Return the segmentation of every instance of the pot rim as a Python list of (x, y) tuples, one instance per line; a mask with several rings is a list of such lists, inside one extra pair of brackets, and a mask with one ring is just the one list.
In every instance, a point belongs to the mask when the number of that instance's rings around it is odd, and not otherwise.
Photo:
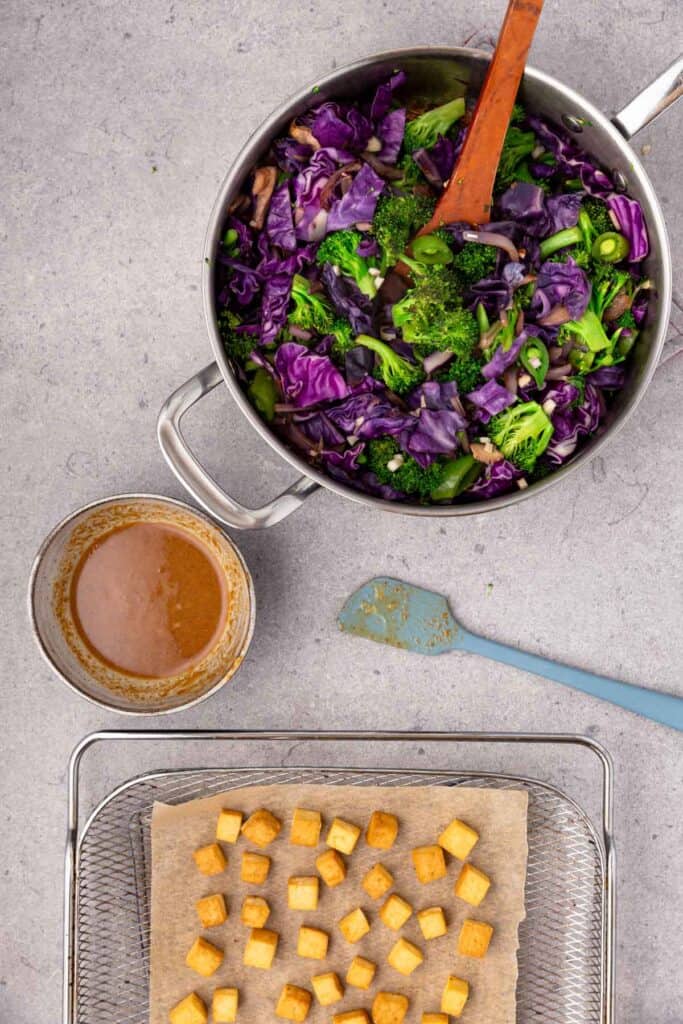
[[(215, 694), (238, 672), (244, 661), (252, 641), (255, 627), (256, 606), (253, 579), (244, 557), (234, 541), (214, 518), (204, 511), (182, 500), (150, 492), (132, 492), (101, 497), (75, 509), (62, 518), (43, 539), (34, 557), (30, 572), (27, 598), (29, 619), (34, 640), (44, 660), (58, 678), (74, 693), (95, 706), (127, 716), (145, 716), (168, 715), (193, 708)], [(45, 643), (37, 621), (35, 603), (37, 577), (45, 555), (54, 538), (74, 520), (79, 516), (111, 503), (131, 501), (143, 500), (154, 501), (180, 509), (197, 517), (210, 527), (218, 531), (232, 549), (245, 575), (249, 600), (249, 615), (245, 638), (230, 667), (207, 691), (173, 707), (160, 708), (152, 707), (122, 707), (112, 702), (94, 696), (83, 689), (64, 673), (54, 660)]]
[(233, 399), (251, 424), (268, 444), (298, 472), (339, 496), (397, 514), (441, 518), (474, 514), (501, 509), (540, 494), (595, 457), (622, 428), (642, 399), (654, 375), (666, 338), (672, 299), (672, 269), (670, 245), (664, 219), (657, 195), (641, 162), (627, 140), (603, 112), (578, 92), (546, 72), (527, 65), (522, 82), (532, 80), (560, 92), (570, 105), (576, 104), (587, 112), (595, 126), (610, 137), (628, 157), (632, 172), (651, 207), (647, 228), (656, 239), (660, 250), (661, 270), (657, 281), (658, 311), (656, 327), (641, 377), (627, 403), (604, 431), (567, 463), (534, 484), (493, 498), (452, 505), (420, 505), (391, 501), (371, 495), (339, 482), (309, 463), (286, 445), (258, 414), (243, 392), (226, 356), (218, 331), (215, 310), (214, 257), (228, 199), (254, 160), (262, 142), (285, 113), (316, 94), (311, 90), (327, 89), (374, 65), (396, 63), (414, 57), (491, 59), (492, 54), (475, 48), (417, 46), (375, 53), (339, 67), (311, 82), (277, 106), (246, 140), (226, 173), (211, 212), (205, 236), (202, 269), (202, 292), (205, 318), (214, 356)]

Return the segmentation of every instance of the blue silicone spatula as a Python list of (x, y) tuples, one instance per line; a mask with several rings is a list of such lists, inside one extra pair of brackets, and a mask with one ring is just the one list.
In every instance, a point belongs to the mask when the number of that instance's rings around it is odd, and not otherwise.
[(683, 731), (683, 698), (600, 676), (490, 640), (470, 632), (456, 621), (444, 596), (388, 577), (379, 577), (371, 580), (351, 595), (340, 612), (337, 622), (343, 631), (413, 652), (429, 655), (437, 655), (453, 650), (461, 650), (481, 655), (574, 688), (671, 727)]

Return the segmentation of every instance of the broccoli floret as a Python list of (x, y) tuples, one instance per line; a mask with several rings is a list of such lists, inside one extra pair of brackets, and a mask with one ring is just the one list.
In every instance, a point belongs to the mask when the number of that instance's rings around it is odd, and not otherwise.
[(347, 352), (356, 345), (356, 341), (353, 331), (349, 322), (343, 319), (338, 319), (334, 321), (329, 333), (334, 336), (334, 340), (332, 344), (331, 353), (333, 357), (342, 362)]
[(592, 196), (588, 196), (582, 200), (582, 208), (589, 218), (596, 236), (607, 232), (611, 232), (615, 230), (614, 224), (610, 216), (609, 210), (607, 206), (601, 199)]
[(581, 245), (576, 245), (560, 250), (547, 258), (552, 262), (565, 263), (571, 257), (576, 264), (590, 274), (592, 272), (593, 262), (589, 253)]
[(600, 235), (609, 232), (614, 233), (614, 228), (606, 204), (595, 197), (588, 196), (582, 202), (578, 217), (578, 222), (576, 226), (564, 229), (543, 240), (540, 246), (540, 254), (543, 259), (548, 258), (557, 251), (573, 247), (584, 251), (590, 260), (592, 245)]
[(468, 355), (479, 339), (479, 328), (474, 315), (461, 307), (461, 295), (463, 287), (461, 278), (444, 266), (425, 268), (424, 274), (416, 278), (415, 284), (400, 301), (393, 305), (392, 314), (394, 325), (402, 330), (404, 340), (419, 346), (428, 346), (430, 351), (451, 349), (459, 355)]
[(638, 328), (634, 315), (630, 309), (624, 312), (616, 319), (616, 328), (626, 329), (637, 332)]
[(294, 304), (294, 308), (288, 315), (289, 322), (306, 330), (313, 330), (321, 334), (329, 333), (334, 321), (334, 314), (331, 307), (321, 294), (311, 292), (310, 282), (300, 275), (295, 275), (292, 282), (291, 298)]
[(520, 171), (525, 171), (530, 178), (530, 173), (524, 162), (534, 149), (536, 144), (536, 137), (532, 131), (525, 132), (513, 125), (507, 130), (499, 162), (495, 185), (496, 191), (504, 191), (516, 181), (527, 179), (520, 176)]
[(396, 180), (396, 186), (403, 189), (411, 189), (418, 185), (425, 183), (425, 179), (422, 171), (418, 165), (413, 159), (411, 153), (405, 153), (398, 162), (397, 167), (402, 173), (402, 178)]
[[(415, 494), (424, 499), (428, 498), (438, 487), (442, 481), (444, 473), (443, 464), (438, 461), (423, 469), (413, 458), (402, 453), (400, 447), (394, 438), (387, 436), (368, 441), (365, 448), (368, 469), (373, 472), (380, 482), (406, 494)], [(389, 467), (389, 462), (393, 465), (399, 464), (393, 471)]]
[(421, 348), (426, 348), (430, 351), (452, 351), (459, 356), (469, 356), (479, 340), (479, 330), (475, 317), (466, 309), (443, 309), (437, 312), (428, 319), (418, 316), (402, 327), (404, 340)]
[(535, 402), (527, 402), (512, 406), (492, 418), (488, 426), (488, 434), (500, 451), (522, 471), (531, 472), (534, 468), (537, 459), (546, 449), (553, 433), (553, 425), (541, 406)]
[(233, 311), (223, 308), (218, 315), (218, 329), (227, 355), (240, 365), (244, 365), (249, 359), (256, 345), (253, 334), (246, 332), (239, 332), (235, 329), (241, 324), (239, 317)]
[(453, 358), (445, 369), (436, 374), (436, 379), (440, 381), (456, 381), (460, 394), (465, 394), (476, 389), (481, 379), (481, 370), (484, 360), (472, 355)]
[(465, 111), (465, 97), (459, 97), (447, 103), (432, 109), (426, 112), (407, 123), (405, 130), (403, 142), (405, 151), (411, 153), (422, 147), (429, 149), (437, 142), (439, 135), (445, 135), (454, 123), (461, 119)]
[(380, 197), (372, 223), (372, 229), (381, 251), (381, 270), (384, 271), (393, 266), (401, 259), (411, 238), (431, 218), (435, 205), (435, 200), (429, 197), (410, 194)]
[(493, 273), (498, 255), (498, 250), (495, 246), (485, 245), (475, 242), (467, 242), (455, 256), (453, 262), (453, 267), (461, 274), (466, 286), (470, 286)]
[(361, 334), (356, 339), (356, 344), (361, 345), (375, 352), (380, 359), (379, 372), (381, 378), (387, 387), (399, 395), (404, 394), (412, 389), (424, 379), (424, 372), (418, 367), (410, 363), (401, 356), (386, 343), (370, 336)]
[(358, 255), (357, 248), (362, 239), (361, 234), (355, 230), (347, 229), (333, 232), (327, 235), (320, 245), (316, 255), (316, 260), (319, 264), (328, 263), (339, 267), (342, 274), (352, 278), (356, 283), (361, 291), (370, 298), (374, 298), (377, 292), (376, 277), (370, 273), (370, 268), (376, 268), (375, 260), (368, 260)]
[(510, 118), (510, 125), (517, 125), (524, 121), (526, 117), (526, 113), (523, 106), (517, 102), (513, 106)]

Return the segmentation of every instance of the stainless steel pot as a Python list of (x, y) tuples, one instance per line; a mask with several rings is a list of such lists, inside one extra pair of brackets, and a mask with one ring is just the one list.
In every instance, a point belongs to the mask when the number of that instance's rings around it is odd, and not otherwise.
[[(276, 110), (254, 133), (227, 174), (211, 214), (204, 247), (203, 293), (206, 319), (215, 359), (170, 396), (158, 417), (158, 439), (169, 466), (193, 497), (217, 520), (236, 529), (264, 528), (281, 521), (321, 485), (349, 499), (391, 512), (433, 517), (455, 516), (490, 511), (524, 500), (555, 484), (599, 452), (638, 405), (655, 370), (666, 336), (670, 311), (672, 280), (670, 250), (661, 209), (650, 181), (628, 140), (680, 96), (683, 91), (683, 57), (674, 63), (611, 120), (579, 94), (543, 72), (527, 67), (520, 93), (527, 107), (581, 135), (581, 145), (614, 174), (616, 181), (643, 204), (652, 248), (644, 269), (657, 285), (649, 316), (630, 361), (628, 379), (610, 411), (606, 429), (583, 448), (572, 461), (547, 478), (528, 488), (490, 500), (450, 506), (425, 506), (391, 502), (361, 493), (330, 478), (286, 446), (259, 416), (242, 391), (226, 357), (217, 328), (214, 289), (214, 265), (226, 209), (256, 162), (265, 155), (273, 138), (285, 132), (291, 120), (316, 102), (333, 97), (358, 95), (372, 88), (399, 66), (409, 73), (408, 89), (441, 102), (468, 87), (477, 90), (483, 80), (490, 55), (479, 51), (456, 48), (421, 48), (378, 54), (337, 70), (317, 82), (315, 93), (310, 85)], [(180, 421), (187, 410), (222, 381), (255, 430), (303, 476), (269, 503), (253, 510), (240, 504), (220, 487), (200, 464), (182, 436)]]

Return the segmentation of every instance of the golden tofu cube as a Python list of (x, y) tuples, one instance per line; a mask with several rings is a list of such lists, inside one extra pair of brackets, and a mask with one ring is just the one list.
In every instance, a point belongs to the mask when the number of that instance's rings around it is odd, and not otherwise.
[(312, 1001), (312, 994), (306, 990), (287, 983), (283, 988), (278, 1001), (275, 1012), (278, 1017), (295, 1022), (303, 1022), (307, 1017)]
[(227, 919), (228, 913), (224, 897), (222, 894), (212, 894), (201, 899), (195, 903), (197, 913), (202, 927), (207, 928), (215, 927), (224, 923)]
[(270, 969), (276, 952), (279, 939), (278, 933), (262, 928), (254, 928), (251, 932), (244, 951), (243, 961), (244, 965), (264, 969)]
[(405, 1017), (408, 1009), (409, 1001), (405, 995), (396, 993), (379, 992), (373, 1001), (371, 1012), (373, 1024), (401, 1024)]
[(266, 881), (270, 870), (271, 860), (268, 856), (254, 853), (246, 850), (242, 855), (240, 876), (242, 881), (250, 884), (261, 885)]
[(442, 1013), (458, 1018), (461, 1015), (469, 996), (469, 986), (468, 982), (455, 976), (449, 976), (442, 996), (441, 1005), (441, 1009)]
[(212, 1012), (214, 1024), (234, 1024), (237, 1018), (237, 1014), (239, 995), (237, 988), (219, 988), (214, 991), (212, 1003)]
[(438, 844), (454, 857), (460, 860), (466, 860), (479, 838), (479, 834), (473, 829), (458, 819), (454, 819), (441, 834), (438, 838)]
[(313, 910), (317, 909), (319, 896), (319, 880), (317, 876), (292, 876), (288, 881), (288, 905), (290, 909), (299, 910)]
[(447, 930), (447, 926), (443, 909), (440, 907), (430, 907), (419, 911), (417, 915), (418, 923), (425, 939), (429, 940), (446, 934)]
[(335, 817), (331, 825), (326, 838), (326, 842), (328, 846), (344, 854), (348, 855), (352, 853), (360, 835), (361, 829), (357, 826)]
[(224, 958), (224, 952), (202, 937), (198, 937), (192, 945), (186, 957), (186, 965), (204, 977), (209, 977), (218, 969)]
[(426, 884), (444, 877), (447, 872), (443, 850), (438, 844), (415, 848), (411, 854), (414, 868), (419, 882)]
[(346, 977), (346, 981), (348, 985), (364, 990), (368, 989), (372, 983), (376, 970), (376, 965), (375, 963), (360, 956), (355, 956), (348, 969)]
[(387, 958), (389, 964), (402, 974), (406, 976), (410, 975), (423, 961), (424, 957), (422, 951), (413, 944), (404, 938), (400, 938), (395, 944), (390, 951)]
[(385, 925), (393, 930), (397, 931), (404, 925), (411, 915), (413, 911), (412, 906), (406, 901), (396, 894), (392, 894), (383, 905), (379, 912), (380, 918)]
[(317, 857), (315, 863), (317, 869), (327, 886), (333, 888), (345, 880), (347, 870), (345, 862), (339, 853), (335, 850), (329, 849)]
[(333, 972), (328, 972), (323, 974), (312, 977), (311, 982), (317, 999), (320, 1004), (324, 1006), (330, 1005), (342, 999), (344, 994), (344, 989), (340, 980), (337, 974)]
[(372, 815), (366, 831), (366, 841), (369, 846), (380, 849), (390, 849), (393, 845), (397, 837), (399, 825), (398, 819), (392, 814), (380, 811), (375, 811)]
[(262, 928), (267, 921), (271, 911), (268, 902), (261, 897), (255, 896), (246, 896), (242, 904), (241, 913), (241, 922), (246, 925), (253, 928)]
[(169, 1019), (172, 1024), (207, 1024), (208, 1016), (206, 1005), (197, 993), (192, 992), (172, 1008), (169, 1012)]
[(357, 907), (340, 920), (339, 927), (347, 941), (354, 944), (370, 931), (370, 925), (362, 909)]
[(314, 847), (318, 845), (322, 826), (322, 818), (320, 812), (308, 810), (301, 808), (296, 808), (294, 812), (289, 840), (291, 844), (309, 847)]
[(421, 1024), (449, 1024), (448, 1015), (444, 1013), (435, 1013), (423, 1012), (421, 1019)]
[(486, 874), (469, 863), (465, 863), (462, 868), (454, 887), (455, 895), (473, 906), (478, 906), (486, 895), (491, 884), (491, 880)]
[(281, 830), (281, 822), (269, 810), (259, 809), (251, 814), (242, 826), (241, 831), (249, 841), (262, 848), (272, 842)]
[(239, 836), (243, 819), (243, 815), (240, 811), (229, 809), (222, 809), (219, 814), (216, 830), (216, 839), (228, 843), (235, 843)]
[(297, 954), (302, 957), (320, 960), (324, 959), (327, 954), (329, 939), (329, 935), (325, 931), (315, 928), (307, 926), (301, 926), (299, 930), (297, 942)]
[(219, 874), (223, 872), (227, 865), (227, 859), (221, 847), (215, 842), (194, 851), (193, 856), (196, 865), (199, 871), (204, 875), (211, 876)]
[(490, 924), (483, 922), (466, 919), (463, 923), (458, 940), (457, 950), (460, 955), (475, 958), (482, 958), (486, 955), (494, 930)]
[(362, 886), (366, 893), (374, 900), (378, 899), (382, 896), (392, 887), (394, 880), (392, 875), (383, 865), (378, 863), (366, 873), (362, 881)]
[(370, 1024), (370, 1020), (367, 1013), (364, 1009), (357, 1009), (333, 1015), (332, 1020), (332, 1024)]

